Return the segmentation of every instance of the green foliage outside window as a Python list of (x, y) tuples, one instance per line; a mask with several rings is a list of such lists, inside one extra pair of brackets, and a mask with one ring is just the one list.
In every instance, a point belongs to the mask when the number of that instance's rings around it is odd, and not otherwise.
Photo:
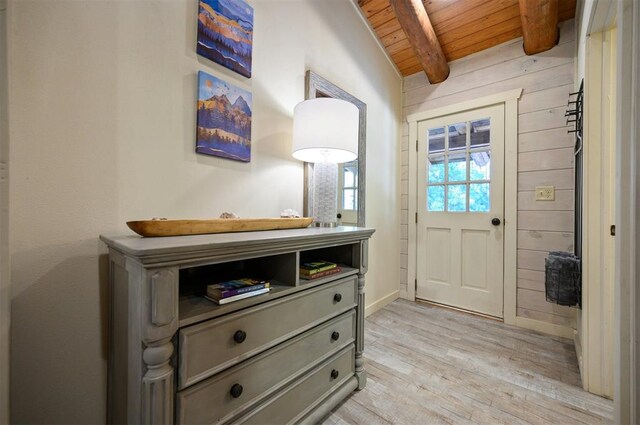
[[(474, 157), (470, 162), (469, 169), (471, 184), (446, 185), (433, 185), (439, 183), (445, 183), (445, 173), (444, 158), (430, 159), (428, 166), (428, 183), (432, 185), (427, 188), (427, 210), (432, 211), (445, 211), (445, 190), (448, 190), (446, 211), (458, 212), (467, 211), (466, 199), (466, 191), (469, 190), (469, 201), (468, 212), (488, 212), (490, 208), (490, 183), (472, 183), (478, 180), (488, 180), (490, 175), (490, 161), (488, 153), (481, 153), (485, 157), (476, 159), (487, 161), (481, 165)], [(448, 182), (465, 181), (467, 168), (465, 160), (449, 161)]]

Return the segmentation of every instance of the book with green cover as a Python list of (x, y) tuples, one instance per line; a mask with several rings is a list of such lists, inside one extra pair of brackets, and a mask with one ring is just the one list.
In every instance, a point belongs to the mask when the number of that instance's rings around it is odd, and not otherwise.
[(311, 275), (328, 270), (338, 267), (336, 263), (321, 260), (319, 261), (314, 261), (302, 263), (300, 266), (300, 273), (304, 275)]
[(307, 280), (319, 279), (319, 278), (335, 274), (342, 272), (342, 269), (339, 267), (335, 267), (337, 268), (334, 268), (316, 273), (315, 274), (307, 275), (301, 273), (300, 278)]

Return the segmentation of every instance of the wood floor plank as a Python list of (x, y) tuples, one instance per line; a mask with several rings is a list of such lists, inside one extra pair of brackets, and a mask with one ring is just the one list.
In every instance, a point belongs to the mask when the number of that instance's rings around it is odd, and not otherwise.
[[(339, 405), (339, 414), (335, 412), (332, 413), (327, 420), (332, 420), (337, 421), (332, 425), (351, 424), (392, 424), (355, 400), (348, 400)], [(325, 424), (327, 424), (325, 419)]]
[(355, 392), (332, 411), (322, 425), (368, 424), (574, 424), (583, 425), (612, 423), (612, 401), (584, 391), (581, 387), (579, 370), (572, 341), (506, 325), (500, 322), (420, 303), (397, 300), (366, 319), (365, 334), (365, 368), (368, 373), (367, 386), (361, 391)]

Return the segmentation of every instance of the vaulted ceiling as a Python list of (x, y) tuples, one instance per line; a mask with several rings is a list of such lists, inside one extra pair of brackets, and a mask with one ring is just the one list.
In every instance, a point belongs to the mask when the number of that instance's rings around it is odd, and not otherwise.
[[(576, 0), (466, 0), (465, 0), (423, 0), (422, 5), (443, 52), (447, 62), (478, 52), (524, 35), (522, 22), (531, 22), (533, 32), (538, 31), (535, 27), (540, 20), (539, 16), (527, 17), (525, 8), (527, 3), (537, 7), (546, 7), (548, 3), (555, 3), (553, 13), (557, 13), (557, 22), (568, 20), (575, 16)], [(400, 7), (402, 3), (409, 4), (412, 0), (359, 0), (358, 4), (384, 47), (404, 77), (425, 70), (425, 52), (420, 52), (423, 43), (410, 42), (406, 34), (414, 32), (397, 18), (403, 13)], [(416, 22), (425, 20), (418, 16)]]

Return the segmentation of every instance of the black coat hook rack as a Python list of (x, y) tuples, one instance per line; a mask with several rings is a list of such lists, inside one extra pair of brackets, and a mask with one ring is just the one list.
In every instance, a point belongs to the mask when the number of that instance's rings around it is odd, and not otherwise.
[[(583, 218), (583, 155), (584, 151), (583, 138), (583, 117), (584, 95), (584, 79), (580, 85), (579, 91), (570, 94), (566, 114), (567, 119), (566, 123), (574, 127), (567, 132), (575, 134), (574, 157), (574, 252), (581, 265), (583, 234), (582, 236)], [(578, 301), (581, 308), (581, 296)]]
[(574, 129), (567, 131), (570, 133), (575, 133), (578, 138), (582, 140), (583, 109), (584, 91), (584, 81), (582, 81), (578, 92), (570, 93), (565, 116), (567, 125), (573, 124)]

